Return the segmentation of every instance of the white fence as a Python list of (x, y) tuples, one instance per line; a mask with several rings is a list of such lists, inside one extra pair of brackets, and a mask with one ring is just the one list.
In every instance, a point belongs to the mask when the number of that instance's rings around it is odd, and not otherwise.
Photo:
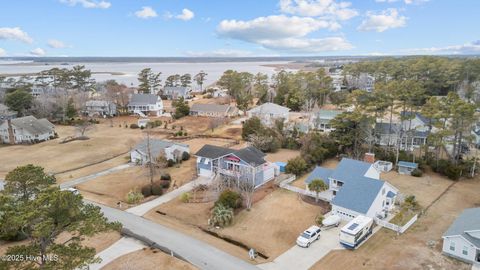
[(387, 228), (396, 232), (399, 234), (401, 234), (403, 233), (416, 222), (418, 218), (418, 214), (417, 214), (408, 221), (405, 225), (401, 226), (387, 222), (388, 221), (381, 220), (377, 218), (375, 218), (375, 222), (379, 225), (383, 227)]
[[(279, 184), (280, 187), (300, 194), (311, 197), (316, 198), (316, 194), (315, 192), (300, 188), (294, 186), (289, 184), (292, 182), (296, 179), (295, 175), (293, 175), (285, 179), (282, 179)], [(322, 192), (318, 194), (318, 199), (325, 201), (331, 201), (332, 198), (329, 192)]]

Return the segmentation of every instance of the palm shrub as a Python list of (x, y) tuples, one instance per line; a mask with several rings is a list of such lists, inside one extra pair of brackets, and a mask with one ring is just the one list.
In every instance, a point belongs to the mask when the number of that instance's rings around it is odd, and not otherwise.
[(188, 203), (189, 202), (191, 198), (191, 194), (189, 192), (185, 192), (181, 194), (180, 198), (181, 202), (186, 203)]
[(218, 204), (213, 208), (211, 217), (209, 220), (209, 225), (212, 226), (217, 226), (224, 227), (229, 225), (232, 223), (234, 215), (233, 209), (225, 206), (221, 204)]
[(317, 225), (322, 225), (323, 219), (324, 221), (324, 216), (322, 214), (318, 214), (315, 220), (315, 221)]

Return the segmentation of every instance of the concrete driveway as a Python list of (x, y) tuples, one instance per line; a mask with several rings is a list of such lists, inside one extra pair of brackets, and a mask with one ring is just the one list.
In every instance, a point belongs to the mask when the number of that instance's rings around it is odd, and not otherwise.
[(303, 248), (296, 245), (278, 257), (272, 262), (258, 265), (261, 269), (268, 270), (289, 270), (293, 269), (298, 270), (307, 270), (332, 250), (337, 250), (344, 249), (339, 242), (339, 235), (341, 228), (347, 223), (341, 223), (338, 227), (334, 227), (326, 230), (322, 230), (320, 239), (311, 244), (309, 248)]
[(123, 237), (115, 243), (109, 247), (96, 255), (103, 260), (99, 263), (91, 264), (88, 269), (91, 270), (98, 270), (105, 266), (116, 259), (122, 256), (127, 254), (141, 249), (147, 247), (143, 243), (131, 238)]

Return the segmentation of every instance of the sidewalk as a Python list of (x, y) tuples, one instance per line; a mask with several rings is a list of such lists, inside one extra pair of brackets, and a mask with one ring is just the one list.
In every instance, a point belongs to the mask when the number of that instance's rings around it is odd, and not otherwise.
[(123, 164), (103, 171), (89, 175), (82, 177), (69, 181), (60, 184), (60, 189), (67, 189), (86, 182), (98, 177), (110, 174), (111, 173), (118, 171), (123, 170), (130, 167), (134, 165), (133, 163), (129, 163), (127, 164)]
[(198, 177), (198, 178), (182, 186), (163, 195), (158, 198), (148, 202), (139, 205), (128, 209), (125, 211), (134, 214), (138, 216), (142, 216), (151, 210), (160, 205), (168, 202), (176, 198), (182, 194), (191, 191), (195, 185), (206, 184), (210, 181), (210, 178), (202, 177)]
[(98, 254), (96, 255), (102, 259), (101, 263), (93, 264), (89, 265), (89, 270), (98, 270), (105, 266), (116, 259), (124, 255), (141, 249), (145, 247), (142, 243), (136, 240), (129, 238), (123, 237), (112, 245)]

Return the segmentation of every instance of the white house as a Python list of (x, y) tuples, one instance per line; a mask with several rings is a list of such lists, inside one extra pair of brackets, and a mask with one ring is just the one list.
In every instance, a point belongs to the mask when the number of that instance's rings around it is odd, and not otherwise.
[(13, 144), (29, 144), (36, 143), (52, 139), (56, 136), (55, 131), (55, 126), (46, 119), (38, 119), (33, 116), (26, 116), (20, 118), (10, 119), (0, 124), (0, 138), (2, 143)]
[(152, 114), (156, 116), (160, 116), (163, 112), (163, 102), (159, 96), (152, 94), (133, 94), (128, 105), (128, 111), (133, 114), (137, 114), (144, 117), (145, 116)]
[(276, 120), (289, 121), (289, 113), (290, 109), (279, 105), (274, 103), (265, 103), (252, 109), (247, 112), (247, 115), (249, 118), (254, 117), (258, 117), (264, 125), (273, 125)]
[(328, 186), (328, 190), (322, 192), (320, 197), (330, 202), (332, 206), (332, 212), (338, 215), (345, 220), (350, 220), (360, 215), (364, 215), (373, 218), (379, 216), (383, 217), (393, 209), (398, 190), (386, 181), (380, 180), (380, 173), (373, 164), (361, 161), (345, 158), (344, 157), (334, 170), (317, 166), (305, 181), (307, 188), (309, 183), (315, 179), (321, 179)]
[(182, 97), (185, 99), (186, 99), (190, 98), (190, 94), (192, 90), (190, 87), (172, 86), (168, 86), (163, 89), (163, 95), (167, 97), (169, 99), (177, 99), (181, 97)]
[(480, 265), (480, 208), (468, 208), (470, 209), (465, 209), (444, 234), (442, 237), (443, 239), (443, 246), (442, 250), (444, 254), (466, 262)]
[(0, 104), (0, 123), (5, 120), (12, 119), (16, 117), (18, 112), (12, 111), (5, 105), (1, 103)]
[[(150, 139), (150, 154), (153, 160), (157, 160), (160, 156), (164, 156), (168, 160), (172, 160), (177, 161), (182, 159), (183, 152), (190, 153), (189, 146), (185, 144), (174, 143), (169, 141), (160, 140), (154, 139)], [(144, 164), (149, 162), (148, 142), (147, 140), (143, 140), (132, 149), (130, 153), (131, 161), (138, 164)]]
[(319, 110), (318, 112), (314, 112), (309, 122), (311, 128), (317, 130), (324, 132), (329, 132), (334, 130), (331, 125), (331, 121), (338, 115), (342, 113), (342, 111), (334, 110)]
[(247, 147), (239, 150), (231, 149), (207, 144), (200, 149), (195, 155), (197, 158), (197, 171), (200, 176), (211, 177), (218, 175), (228, 178), (238, 178), (237, 180), (251, 181), (254, 186), (258, 187), (273, 179), (275, 175), (275, 166), (264, 159), (265, 155), (263, 152), (252, 146)]
[(116, 105), (112, 102), (104, 100), (90, 100), (85, 103), (85, 108), (84, 113), (89, 116), (115, 116), (117, 113)]

